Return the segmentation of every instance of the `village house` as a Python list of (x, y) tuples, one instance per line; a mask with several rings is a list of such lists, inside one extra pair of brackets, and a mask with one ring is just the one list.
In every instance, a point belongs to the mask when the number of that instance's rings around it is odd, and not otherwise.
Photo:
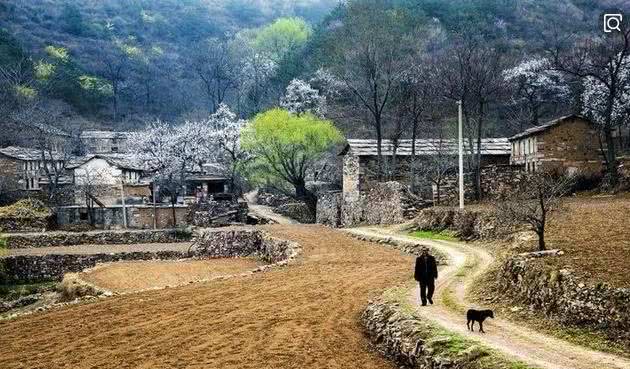
[[(348, 139), (346, 145), (339, 155), (343, 156), (343, 196), (356, 196), (360, 193), (372, 187), (374, 183), (379, 182), (378, 169), (377, 142), (373, 139)], [(384, 165), (395, 165), (394, 175), (387, 178), (408, 185), (411, 181), (410, 169), (412, 156), (412, 140), (405, 139), (398, 141), (395, 146), (391, 140), (382, 140), (381, 149)], [(416, 139), (415, 144), (416, 160), (421, 161), (441, 156), (446, 160), (453, 162), (458, 153), (457, 141), (450, 139)], [(481, 166), (509, 164), (510, 159), (510, 146), (507, 138), (488, 138), (482, 139), (481, 152)], [(470, 153), (469, 146), (466, 141), (464, 145), (465, 155)]]
[[(93, 187), (92, 194), (97, 202), (105, 206), (122, 204), (123, 190), (126, 202), (142, 202), (151, 196), (150, 181), (142, 179), (146, 167), (140, 162), (124, 154), (111, 154), (109, 155), (91, 155), (79, 160), (67, 168), (73, 171), (74, 183), (77, 187), (88, 186)], [(85, 199), (77, 192), (75, 203), (80, 204), (84, 203)]]
[(511, 155), (510, 160), (511, 164), (522, 166), (529, 172), (543, 170), (558, 170), (571, 174), (577, 173), (588, 175), (600, 173), (602, 169), (602, 155), (598, 133), (592, 122), (580, 115), (568, 115), (548, 122), (542, 125), (530, 128), (523, 132), (509, 138), (511, 146)]
[(55, 152), (44, 152), (36, 149), (13, 146), (0, 149), (0, 176), (9, 183), (8, 187), (16, 190), (31, 191), (39, 191), (42, 189), (41, 184), (45, 179), (45, 167), (52, 171), (54, 165), (60, 171), (63, 167), (63, 157), (59, 154)]
[(87, 153), (92, 154), (100, 154), (123, 153), (128, 152), (128, 145), (127, 143), (130, 132), (99, 131), (95, 130), (83, 131), (79, 137), (84, 146)]

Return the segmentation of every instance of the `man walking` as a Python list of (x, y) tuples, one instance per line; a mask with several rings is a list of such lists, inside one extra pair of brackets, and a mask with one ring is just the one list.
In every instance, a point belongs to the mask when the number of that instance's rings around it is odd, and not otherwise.
[(422, 306), (427, 306), (427, 301), (431, 304), (433, 304), (432, 299), (435, 287), (435, 280), (438, 276), (437, 264), (435, 258), (429, 254), (429, 250), (427, 246), (423, 246), (422, 251), (420, 256), (416, 258), (414, 277), (419, 283)]

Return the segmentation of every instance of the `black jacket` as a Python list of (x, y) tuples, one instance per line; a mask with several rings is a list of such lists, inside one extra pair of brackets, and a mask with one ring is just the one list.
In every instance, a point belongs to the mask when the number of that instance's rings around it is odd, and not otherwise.
[(430, 255), (425, 256), (421, 256), (416, 258), (414, 277), (416, 281), (429, 282), (433, 280), (438, 278), (438, 273), (436, 261), (434, 257)]

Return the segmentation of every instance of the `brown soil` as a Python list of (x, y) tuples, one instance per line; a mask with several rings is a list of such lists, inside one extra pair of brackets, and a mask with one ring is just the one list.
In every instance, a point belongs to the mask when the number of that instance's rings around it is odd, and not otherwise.
[(254, 269), (262, 263), (250, 258), (232, 258), (226, 259), (171, 261), (144, 261), (120, 262), (103, 265), (86, 272), (80, 274), (81, 279), (111, 291), (125, 293), (169, 286), (176, 286), (195, 281), (210, 279), (221, 276), (238, 274)]
[(558, 258), (544, 258), (545, 262), (553, 263), (561, 267), (568, 266), (573, 268), (580, 275), (621, 287), (630, 287), (630, 274), (627, 269), (630, 264), (630, 199), (626, 197), (614, 197), (600, 198), (591, 198), (570, 199), (566, 201), (566, 211), (559, 213), (550, 220), (547, 238), (549, 248), (558, 248), (565, 251), (565, 255)]
[(303, 259), (292, 266), (250, 276), (189, 285), (183, 287), (135, 293), (0, 322), (0, 368), (7, 368), (344, 368), (394, 368), (391, 364), (376, 353), (370, 351), (358, 318), (369, 297), (378, 293), (383, 289), (407, 280), (411, 277), (413, 258), (381, 246), (356, 240), (339, 232), (316, 226), (300, 226), (282, 225), (267, 228), (276, 236), (297, 241), (304, 247)]

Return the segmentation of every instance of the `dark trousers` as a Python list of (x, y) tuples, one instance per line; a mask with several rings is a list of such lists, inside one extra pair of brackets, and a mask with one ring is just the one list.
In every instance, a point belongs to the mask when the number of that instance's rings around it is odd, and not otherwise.
[(421, 281), (419, 282), (420, 288), (420, 295), (421, 301), (423, 305), (426, 305), (428, 299), (432, 300), (433, 295), (435, 287), (434, 280), (432, 279), (428, 281)]

